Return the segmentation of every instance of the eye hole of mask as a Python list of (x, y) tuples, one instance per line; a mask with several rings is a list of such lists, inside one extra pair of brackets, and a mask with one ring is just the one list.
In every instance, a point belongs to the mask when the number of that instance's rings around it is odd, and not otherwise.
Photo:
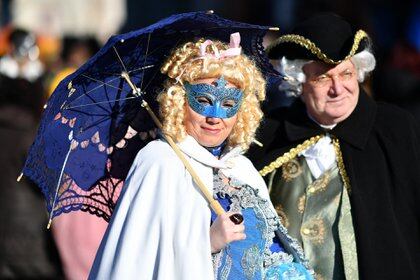
[(232, 99), (226, 99), (228, 100), (224, 100), (222, 104), (223, 107), (229, 108), (233, 108), (236, 104), (236, 102)]
[(198, 103), (202, 104), (200, 105), (208, 106), (212, 106), (213, 104), (212, 100), (209, 98), (205, 96), (198, 96), (196, 99)]

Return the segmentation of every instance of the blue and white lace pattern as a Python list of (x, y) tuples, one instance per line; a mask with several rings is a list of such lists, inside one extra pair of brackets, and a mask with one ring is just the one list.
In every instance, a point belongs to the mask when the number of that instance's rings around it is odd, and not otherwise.
[[(214, 174), (214, 190), (215, 198), (221, 201), (224, 206), (230, 211), (240, 211), (244, 217), (245, 233), (247, 237), (245, 240), (237, 241), (230, 243), (219, 253), (213, 256), (216, 279), (283, 279), (304, 280), (313, 279), (306, 263), (303, 263), (303, 252), (298, 244), (296, 240), (287, 235), (287, 230), (282, 226), (278, 217), (275, 212), (271, 209), (269, 201), (258, 196), (258, 191), (248, 185), (244, 184), (237, 180), (225, 177), (220, 170)], [(287, 252), (276, 238), (275, 231), (278, 230), (285, 236), (289, 246), (293, 248), (300, 259), (296, 262), (295, 257)], [(273, 251), (273, 239), (278, 242), (276, 251)]]

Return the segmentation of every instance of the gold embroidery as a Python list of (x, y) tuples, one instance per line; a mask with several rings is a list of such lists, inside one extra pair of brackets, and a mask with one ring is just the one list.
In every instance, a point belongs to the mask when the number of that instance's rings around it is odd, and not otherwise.
[(318, 179), (309, 184), (307, 188), (307, 192), (312, 195), (318, 193), (316, 192), (321, 192), (325, 190), (327, 186), (330, 181), (330, 172), (329, 170), (323, 173)]
[(359, 47), (360, 42), (365, 38), (369, 38), (366, 32), (362, 30), (358, 30), (355, 35), (352, 47), (349, 54), (345, 58), (341, 60), (335, 61), (327, 57), (327, 55), (322, 52), (313, 42), (306, 38), (302, 36), (294, 34), (288, 34), (280, 37), (272, 44), (267, 48), (267, 52), (270, 52), (272, 48), (282, 43), (291, 43), (289, 42), (295, 43), (309, 50), (312, 54), (316, 55), (319, 59), (327, 63), (332, 64), (339, 64), (343, 61), (348, 59), (354, 55)]
[(316, 245), (320, 245), (320, 244), (324, 243), (326, 232), (324, 221), (320, 218), (315, 218), (313, 219), (308, 221), (303, 224), (301, 228), (301, 234), (305, 237), (311, 241)]
[(335, 151), (338, 165), (339, 171), (340, 174), (343, 181), (343, 183), (349, 194), (351, 194), (350, 180), (349, 179), (346, 171), (340, 147), (339, 141), (337, 138), (333, 137), (333, 144)]
[(283, 226), (287, 228), (288, 228), (289, 224), (289, 221), (283, 208), (279, 203), (275, 208), (276, 211), (280, 219)]
[(315, 273), (315, 279), (318, 280), (324, 280), (324, 278), (321, 274), (317, 273)]
[(317, 135), (307, 140), (293, 148), (288, 152), (287, 152), (268, 165), (263, 168), (258, 172), (262, 175), (260, 176), (265, 176), (281, 166), (285, 163), (296, 157), (299, 153), (311, 146), (321, 139), (325, 135)]
[(298, 210), (298, 211), (300, 214), (304, 214), (303, 213), (305, 209), (306, 200), (306, 196), (304, 193), (298, 200), (298, 206), (297, 204)]
[(345, 189), (343, 189), (341, 210), (338, 227), (338, 231), (343, 259), (345, 276), (346, 279), (353, 279), (358, 280), (358, 268), (357, 251), (355, 238), (353, 225), (351, 211), (351, 207), (348, 194)]
[(289, 182), (300, 175), (302, 173), (302, 169), (299, 163), (296, 159), (293, 159), (283, 165), (282, 168), (282, 176), (285, 182)]

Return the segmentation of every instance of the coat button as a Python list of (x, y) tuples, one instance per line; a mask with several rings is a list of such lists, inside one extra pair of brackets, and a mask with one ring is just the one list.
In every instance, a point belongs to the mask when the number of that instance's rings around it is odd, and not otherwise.
[(302, 231), (303, 234), (308, 235), (311, 233), (311, 230), (307, 228), (303, 228)]

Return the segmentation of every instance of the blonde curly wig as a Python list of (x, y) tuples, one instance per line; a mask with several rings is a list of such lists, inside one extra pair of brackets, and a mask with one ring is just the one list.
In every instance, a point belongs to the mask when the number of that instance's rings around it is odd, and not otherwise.
[[(162, 120), (163, 132), (171, 137), (177, 142), (183, 140), (187, 134), (184, 122), (187, 100), (183, 82), (194, 83), (195, 80), (209, 78), (217, 78), (221, 76), (242, 90), (244, 94), (241, 106), (237, 114), (237, 121), (228, 137), (227, 145), (231, 148), (239, 146), (246, 150), (254, 139), (256, 129), (257, 129), (263, 116), (259, 103), (265, 99), (265, 89), (266, 83), (261, 73), (253, 61), (244, 55), (232, 56), (218, 59), (210, 56), (200, 57), (200, 45), (205, 41), (202, 39), (196, 42), (189, 42), (174, 50), (170, 56), (161, 68), (161, 72), (168, 75), (169, 77), (164, 86), (164, 90), (159, 94), (158, 99), (160, 106), (160, 115)], [(214, 54), (217, 50), (220, 51), (228, 49), (228, 45), (219, 41), (215, 41), (207, 47), (207, 53)]]

